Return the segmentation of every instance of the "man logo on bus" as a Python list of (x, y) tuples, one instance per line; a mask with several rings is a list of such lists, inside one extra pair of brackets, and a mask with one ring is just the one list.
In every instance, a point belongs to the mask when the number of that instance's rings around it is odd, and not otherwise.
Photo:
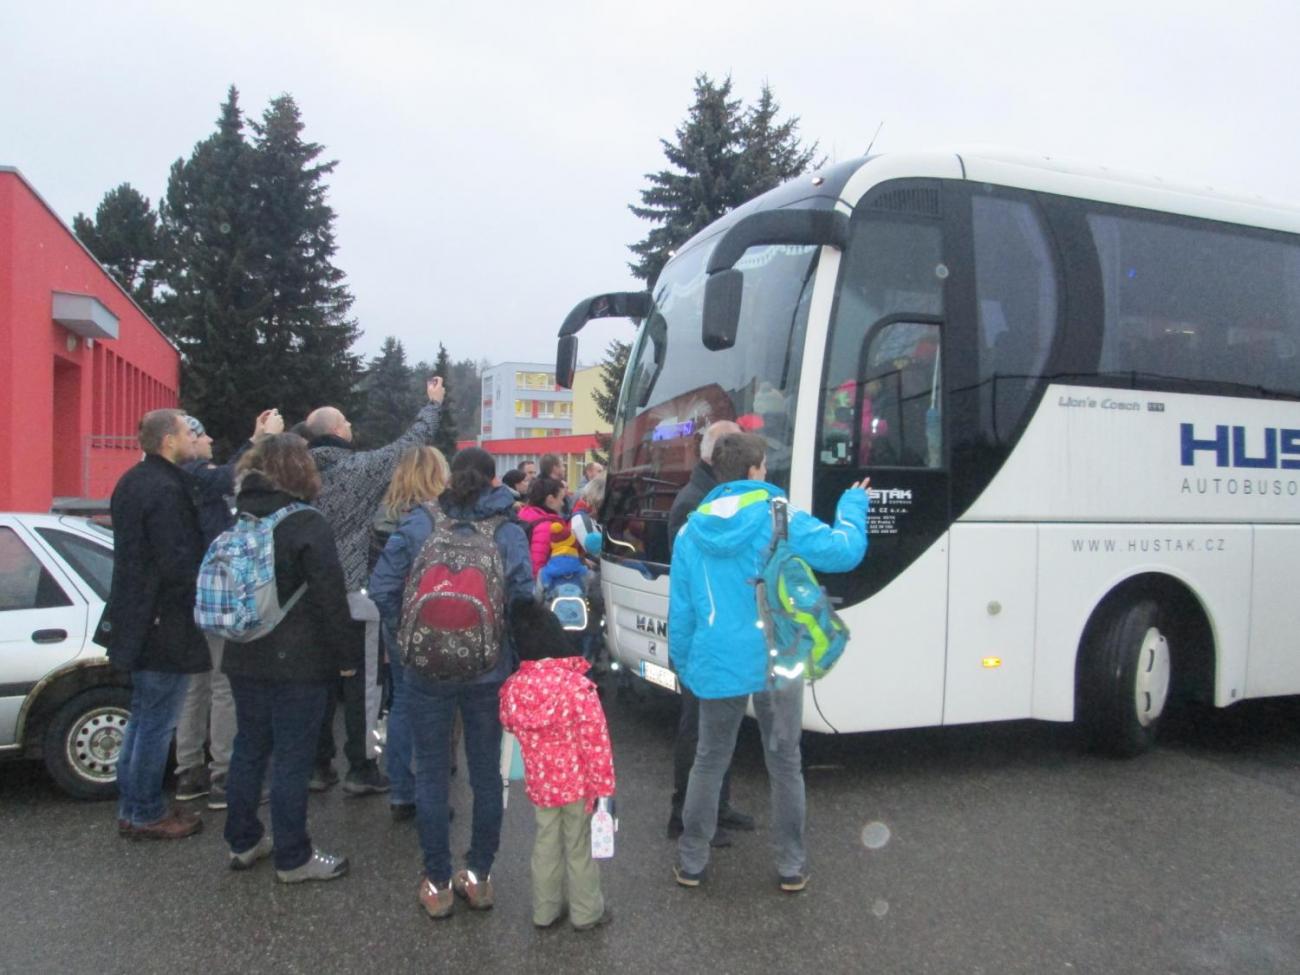
[(655, 617), (638, 614), (635, 619), (635, 626), (638, 631), (647, 633), (658, 636), (667, 637), (667, 621)]
[(1181, 423), (1181, 466), (1195, 467), (1196, 454), (1206, 452), (1214, 456), (1216, 466), (1222, 468), (1275, 469), (1300, 469), (1300, 430), (1268, 427), (1263, 428), (1263, 453), (1252, 457), (1247, 449), (1247, 428), (1242, 426), (1215, 425), (1213, 437), (1198, 438), (1193, 423)]

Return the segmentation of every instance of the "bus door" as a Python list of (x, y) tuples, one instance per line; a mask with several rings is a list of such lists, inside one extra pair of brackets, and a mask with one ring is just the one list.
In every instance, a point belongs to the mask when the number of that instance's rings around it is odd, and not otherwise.
[[(948, 310), (950, 364), (948, 425), (954, 519), (949, 535), (949, 586), (947, 651), (943, 723), (948, 724), (1021, 718), (1032, 716), (1038, 619), (1039, 525), (1014, 508), (991, 509), (986, 505), (979, 521), (962, 516), (1000, 474), (1041, 398), (1046, 376), (1061, 370), (1058, 345), (1061, 287), (1054, 242), (1035, 197), (1006, 187), (961, 187), (949, 192), (948, 235), (953, 262)], [(1053, 463), (1046, 456), (1033, 462)]]
[(854, 211), (850, 244), (844, 251), (824, 362), (812, 493), (814, 513), (832, 522), (837, 500), (848, 485), (870, 475), (872, 498), (867, 559), (853, 572), (822, 577), (851, 630), (851, 645), (834, 673), (815, 686), (815, 704), (827, 726), (842, 730), (867, 730), (940, 724), (943, 710), (948, 574), (946, 533), (950, 522), (950, 488), (945, 439), (945, 290), (949, 273), (944, 254), (940, 183), (913, 180), (881, 184)]

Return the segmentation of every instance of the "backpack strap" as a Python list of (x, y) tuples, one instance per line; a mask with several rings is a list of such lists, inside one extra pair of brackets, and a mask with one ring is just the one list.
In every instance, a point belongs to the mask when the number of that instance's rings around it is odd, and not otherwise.
[(300, 511), (313, 510), (311, 506), (302, 502), (293, 502), (267, 516), (263, 519), (268, 522), (273, 528), (288, 517)]
[(502, 525), (511, 520), (511, 516), (504, 514), (493, 515), (475, 522), (470, 523), (482, 531), (495, 541), (496, 534)]
[(773, 547), (780, 541), (788, 538), (788, 521), (789, 515), (787, 498), (776, 496), (771, 498), (770, 504), (773, 526)]

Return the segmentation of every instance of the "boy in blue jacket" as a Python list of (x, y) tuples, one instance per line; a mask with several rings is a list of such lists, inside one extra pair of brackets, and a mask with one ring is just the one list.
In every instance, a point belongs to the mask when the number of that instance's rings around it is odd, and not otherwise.
[[(759, 724), (771, 787), (771, 824), (780, 889), (789, 893), (804, 890), (808, 880), (805, 846), (805, 796), (800, 747), (804, 690), (802, 679), (770, 686), (767, 679), (768, 649), (758, 619), (755, 586), (769, 549), (772, 529), (769, 500), (784, 494), (766, 480), (765, 441), (744, 433), (725, 436), (714, 448), (713, 465), (719, 481), (682, 528), (673, 547), (668, 628), (670, 658), (681, 680), (700, 701), (699, 739), (683, 808), (683, 824), (673, 876), (684, 887), (699, 887), (707, 867), (722, 778), (731, 760), (741, 720), (751, 697)], [(817, 571), (844, 572), (857, 566), (866, 553), (867, 479), (846, 489), (838, 504), (834, 526), (796, 509), (789, 509), (788, 536), (790, 546)]]

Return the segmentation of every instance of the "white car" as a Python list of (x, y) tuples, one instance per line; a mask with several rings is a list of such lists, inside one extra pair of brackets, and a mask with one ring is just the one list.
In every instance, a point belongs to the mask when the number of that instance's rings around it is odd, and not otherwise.
[(107, 798), (116, 793), (116, 764), (129, 711), (130, 693), (127, 677), (112, 670), (102, 648), (91, 641), (109, 592), (113, 563), (112, 532), (84, 518), (56, 515), (0, 513), (0, 758), (43, 758), (51, 776), (63, 790), (78, 798)]

